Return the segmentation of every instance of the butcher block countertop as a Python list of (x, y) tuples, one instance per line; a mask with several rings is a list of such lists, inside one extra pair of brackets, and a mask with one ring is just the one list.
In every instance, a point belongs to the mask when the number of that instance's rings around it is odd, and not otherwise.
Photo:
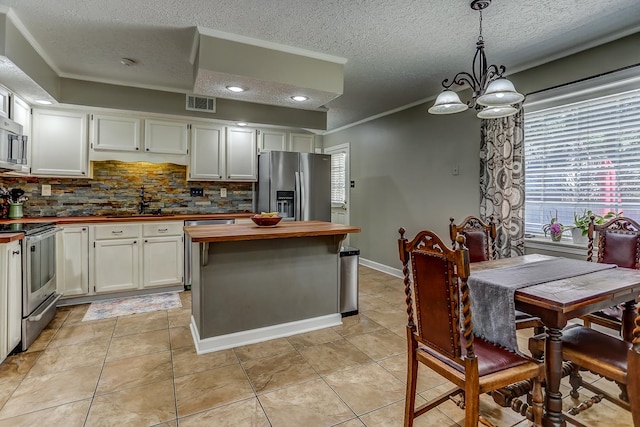
[(290, 238), (335, 235), (339, 235), (351, 233), (358, 233), (362, 230), (359, 227), (349, 226), (319, 221), (293, 221), (289, 222), (281, 221), (278, 225), (270, 227), (262, 227), (252, 224), (214, 225), (190, 226), (184, 227), (185, 232), (190, 236), (193, 242), (223, 242)]
[(106, 215), (84, 216), (56, 217), (34, 217), (15, 219), (10, 219), (0, 220), (0, 224), (24, 223), (29, 222), (53, 222), (58, 225), (83, 224), (101, 222), (129, 222), (152, 221), (170, 221), (193, 220), (224, 219), (233, 218), (237, 219), (242, 218), (249, 218), (255, 214), (251, 213), (216, 213), (214, 214), (138, 214)]

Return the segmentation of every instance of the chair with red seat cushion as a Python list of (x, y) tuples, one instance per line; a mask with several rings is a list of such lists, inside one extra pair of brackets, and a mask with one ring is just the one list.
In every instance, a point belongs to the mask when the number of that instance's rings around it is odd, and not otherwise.
[[(632, 219), (624, 217), (616, 217), (601, 225), (595, 224), (595, 217), (592, 215), (588, 231), (588, 238), (587, 261), (593, 261), (594, 251), (594, 236), (597, 231), (597, 262), (612, 264), (626, 268), (640, 269), (640, 225)], [(634, 307), (634, 300), (621, 305), (608, 308), (582, 317), (585, 326), (590, 326), (592, 322), (615, 330), (622, 335), (625, 340), (630, 341), (632, 332), (632, 323)], [(628, 318), (623, 320), (625, 311)], [(623, 323), (628, 326), (623, 328)]]
[[(400, 259), (403, 266), (408, 322), (407, 327), (408, 363), (404, 426), (412, 426), (415, 418), (459, 394), (463, 396), (460, 406), (465, 408), (465, 427), (476, 427), (481, 417), (479, 410), (479, 396), (519, 381), (533, 380), (532, 406), (526, 410), (527, 417), (540, 426), (542, 414), (542, 396), (541, 381), (544, 375), (543, 366), (536, 361), (511, 352), (474, 336), (469, 291), (467, 284), (469, 273), (469, 251), (461, 246), (463, 238), (458, 238), (458, 249), (450, 249), (431, 231), (421, 231), (410, 241), (404, 237), (405, 230), (401, 228), (398, 242)], [(415, 404), (417, 375), (419, 361), (454, 384), (455, 388), (417, 408)]]
[[(471, 263), (492, 260), (498, 258), (496, 244), (497, 231), (495, 219), (491, 214), (487, 223), (474, 216), (469, 216), (460, 224), (456, 226), (454, 217), (450, 217), (449, 229), (452, 246), (455, 250), (457, 236), (464, 236), (465, 240), (465, 246), (469, 252), (469, 260)], [(534, 333), (536, 335), (544, 332), (544, 326), (540, 318), (518, 310), (516, 310), (516, 329), (535, 328)]]

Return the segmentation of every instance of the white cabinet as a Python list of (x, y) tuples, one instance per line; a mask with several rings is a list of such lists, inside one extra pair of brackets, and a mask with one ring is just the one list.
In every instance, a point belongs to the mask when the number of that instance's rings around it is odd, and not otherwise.
[(145, 130), (144, 134), (145, 148), (146, 152), (162, 154), (187, 154), (188, 132), (188, 125), (186, 122), (150, 119), (145, 119)]
[(10, 92), (5, 88), (1, 86), (0, 87), (0, 116), (3, 117), (9, 117), (10, 94)]
[(96, 150), (129, 151), (140, 151), (141, 119), (137, 118), (99, 114), (91, 114), (91, 149)]
[(183, 283), (183, 256), (184, 250), (182, 222), (159, 223), (154, 222), (152, 223), (147, 223), (143, 225), (143, 244), (142, 248), (143, 258), (143, 279), (142, 284), (144, 288), (172, 285)]
[(287, 134), (285, 131), (274, 129), (257, 129), (258, 145), (260, 152), (275, 151), (287, 151)]
[(94, 229), (93, 256), (93, 267), (92, 282), (96, 293), (133, 290), (138, 289), (139, 285), (139, 225), (127, 223), (122, 224), (96, 225)]
[(227, 180), (242, 181), (257, 181), (257, 148), (256, 133), (254, 129), (239, 127), (240, 128), (227, 127), (226, 154), (226, 169), (225, 174)]
[(222, 180), (224, 177), (225, 161), (225, 127), (216, 125), (204, 124), (192, 124), (191, 129), (191, 144), (190, 163), (188, 176), (190, 180)]
[(89, 226), (85, 225), (77, 226), (64, 226), (61, 232), (57, 233), (56, 237), (57, 269), (57, 290), (64, 298), (85, 295), (89, 294)]
[(21, 247), (19, 241), (14, 241), (9, 243), (0, 245), (0, 289), (0, 362), (2, 362), (6, 357), (18, 344), (21, 338), (21, 320), (22, 298), (21, 269)]
[(88, 177), (87, 139), (88, 135), (87, 131), (88, 118), (87, 114), (69, 111), (49, 110), (41, 110), (35, 109), (33, 116), (33, 136), (31, 146), (32, 174), (35, 175), (67, 177), (71, 176)]
[(92, 235), (90, 272), (91, 282), (95, 294), (130, 291), (148, 288), (181, 285), (183, 281), (183, 262), (184, 254), (183, 231), (183, 221), (162, 222), (150, 221), (148, 222), (104, 224), (94, 225)]
[(313, 134), (291, 133), (290, 132), (289, 151), (300, 152), (313, 153), (315, 148), (314, 143), (314, 139), (315, 139)]

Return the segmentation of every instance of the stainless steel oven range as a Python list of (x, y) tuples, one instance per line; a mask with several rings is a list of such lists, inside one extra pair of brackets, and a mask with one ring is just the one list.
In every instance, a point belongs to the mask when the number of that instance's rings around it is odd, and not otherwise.
[(22, 342), (21, 347), (22, 351), (26, 350), (35, 340), (56, 314), (56, 304), (61, 295), (56, 292), (56, 254), (55, 235), (60, 229), (55, 227), (55, 223), (47, 222), (0, 224), (0, 232), (23, 232), (25, 235), (21, 242), (23, 255), (22, 264)]

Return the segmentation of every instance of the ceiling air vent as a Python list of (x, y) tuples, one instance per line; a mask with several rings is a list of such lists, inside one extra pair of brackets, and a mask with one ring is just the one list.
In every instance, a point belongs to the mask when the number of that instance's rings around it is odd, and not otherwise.
[(186, 110), (214, 113), (216, 112), (216, 99), (214, 98), (199, 96), (191, 95), (187, 95), (186, 100)]

